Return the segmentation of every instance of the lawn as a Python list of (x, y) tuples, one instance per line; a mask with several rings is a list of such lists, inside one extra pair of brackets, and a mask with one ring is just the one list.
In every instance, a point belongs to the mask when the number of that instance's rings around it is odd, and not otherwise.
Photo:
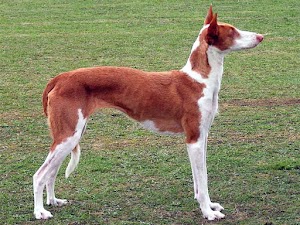
[(44, 161), (51, 142), (45, 117), (42, 112), (41, 95), (48, 80), (58, 73), (82, 67), (102, 65), (128, 66), (149, 71), (160, 71), (183, 68), (193, 43), (202, 25), (210, 1), (136, 1), (119, 0), (107, 1), (11, 0), (0, 3), (0, 178), (0, 220), (2, 224), (274, 224), (300, 224), (300, 69), (299, 65), (300, 51), (299, 25), (300, 21), (300, 5), (298, 0), (281, 1), (277, 0), (212, 1), (220, 21), (233, 24), (239, 28), (265, 34), (265, 40), (256, 48), (248, 51), (233, 53), (226, 58), (220, 98), (220, 113), (214, 123), (209, 137), (208, 154), (209, 189), (212, 200), (219, 202), (225, 207), (226, 218), (220, 221), (208, 222), (203, 218), (193, 194), (192, 176), (183, 136), (163, 136), (146, 131), (118, 111), (106, 110), (96, 113), (89, 121), (86, 133), (81, 143), (82, 155), (78, 169), (66, 181), (64, 174), (68, 159), (63, 164), (56, 183), (56, 196), (70, 200), (70, 204), (61, 208), (47, 207), (55, 217), (48, 221), (35, 221), (33, 214), (32, 176)]

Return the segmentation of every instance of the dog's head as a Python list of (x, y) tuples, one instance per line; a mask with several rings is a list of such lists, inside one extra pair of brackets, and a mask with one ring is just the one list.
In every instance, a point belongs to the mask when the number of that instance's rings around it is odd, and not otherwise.
[(263, 35), (252, 32), (242, 31), (229, 24), (217, 22), (217, 14), (214, 14), (212, 10), (212, 6), (210, 6), (206, 17), (204, 22), (204, 26), (201, 33), (201, 37), (203, 34), (203, 38), (209, 46), (213, 46), (222, 52), (227, 53), (238, 50), (254, 48), (264, 39)]

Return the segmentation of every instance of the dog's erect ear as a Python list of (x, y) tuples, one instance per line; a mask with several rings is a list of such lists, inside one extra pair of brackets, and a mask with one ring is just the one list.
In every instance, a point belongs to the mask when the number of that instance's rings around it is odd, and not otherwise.
[(205, 41), (210, 45), (211, 45), (215, 44), (218, 40), (218, 35), (219, 33), (217, 21), (217, 14), (214, 14), (212, 19), (210, 23), (207, 31), (207, 36), (206, 34)]
[(212, 21), (213, 17), (212, 5), (211, 4), (208, 10), (207, 15), (204, 22), (204, 25), (206, 25), (210, 23)]

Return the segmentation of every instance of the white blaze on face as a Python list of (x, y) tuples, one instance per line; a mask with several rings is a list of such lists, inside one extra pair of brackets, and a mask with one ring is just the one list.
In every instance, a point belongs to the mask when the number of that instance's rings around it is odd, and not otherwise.
[(235, 41), (231, 48), (229, 48), (233, 51), (245, 49), (248, 49), (256, 47), (263, 39), (263, 36), (260, 34), (255, 33), (246, 31), (243, 31), (236, 29), (240, 35)]

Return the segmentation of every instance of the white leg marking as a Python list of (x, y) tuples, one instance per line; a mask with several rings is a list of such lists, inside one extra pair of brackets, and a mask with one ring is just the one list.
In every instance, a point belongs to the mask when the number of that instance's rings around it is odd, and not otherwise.
[[(224, 208), (217, 203), (212, 203), (209, 196), (208, 190), (208, 186), (207, 171), (206, 164), (205, 139), (201, 140), (196, 143), (192, 144), (188, 144), (188, 152), (191, 164), (194, 182), (195, 197), (200, 204), (200, 208), (203, 214), (203, 216), (209, 220), (220, 219), (225, 217), (225, 215), (219, 212)], [(217, 210), (215, 211), (211, 209)]]
[(38, 219), (48, 219), (52, 217), (53, 217), (51, 213), (43, 208), (43, 192), (45, 180), (45, 172), (52, 158), (53, 158), (51, 153), (49, 153), (49, 154), (42, 166), (40, 167), (33, 177), (34, 200), (34, 214), (37, 220)]
[(53, 217), (51, 213), (44, 209), (43, 202), (43, 191), (46, 184), (47, 186), (47, 203), (58, 205), (62, 205), (66, 203), (66, 200), (56, 199), (55, 196), (54, 189), (55, 179), (60, 166), (66, 157), (76, 146), (78, 144), (82, 134), (86, 121), (83, 116), (81, 109), (78, 109), (78, 121), (74, 135), (68, 138), (63, 142), (61, 144), (57, 145), (54, 151), (50, 152), (42, 166), (38, 170), (33, 177), (34, 201), (34, 214), (37, 219), (48, 219)]
[(47, 183), (46, 182), (47, 198), (47, 205), (60, 206), (67, 204), (68, 201), (65, 199), (59, 199), (55, 198), (54, 185), (55, 187), (55, 181), (59, 168), (58, 166), (54, 171), (53, 169), (53, 174), (51, 174)]

